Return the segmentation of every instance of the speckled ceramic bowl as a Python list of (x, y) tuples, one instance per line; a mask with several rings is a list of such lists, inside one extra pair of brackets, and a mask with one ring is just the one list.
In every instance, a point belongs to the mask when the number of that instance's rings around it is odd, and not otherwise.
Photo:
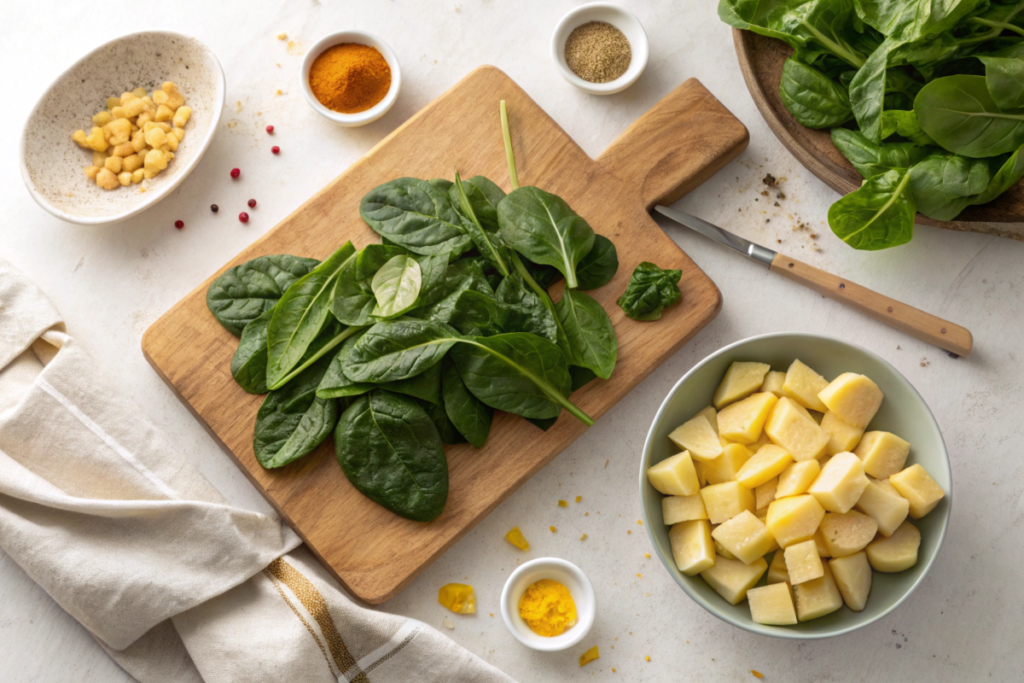
[[(31, 112), (23, 130), (20, 148), (20, 162), (23, 179), (36, 202), (51, 214), (73, 223), (98, 225), (123, 220), (155, 204), (177, 187), (198, 163), (211, 142), (223, 111), (226, 89), (222, 67), (213, 52), (196, 38), (164, 30), (132, 33), (99, 46), (65, 71), (49, 88)], [(90, 130), (92, 115), (105, 108), (106, 98), (141, 87), (151, 91), (165, 81), (176, 82), (192, 112), (184, 138), (167, 169), (151, 180), (110, 191), (101, 189), (84, 175), (83, 169), (91, 165), (91, 152), (81, 149), (70, 137), (76, 129)]]

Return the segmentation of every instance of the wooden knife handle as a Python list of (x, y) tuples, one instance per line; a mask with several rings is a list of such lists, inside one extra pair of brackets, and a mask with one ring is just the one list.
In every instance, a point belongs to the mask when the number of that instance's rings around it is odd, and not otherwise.
[(972, 349), (972, 334), (965, 328), (880, 294), (876, 292), (782, 254), (777, 254), (770, 267), (772, 271), (818, 292), (827, 297), (845, 304), (873, 318), (923, 341), (964, 357), (968, 356)]

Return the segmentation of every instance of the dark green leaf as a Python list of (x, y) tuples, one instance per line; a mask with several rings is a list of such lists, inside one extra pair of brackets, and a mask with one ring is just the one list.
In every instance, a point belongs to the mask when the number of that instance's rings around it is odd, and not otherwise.
[(373, 389), (376, 385), (372, 383), (360, 383), (352, 381), (344, 374), (343, 369), (348, 360), (348, 356), (354, 346), (366, 330), (365, 329), (357, 332), (347, 339), (341, 346), (339, 351), (332, 360), (316, 391), (317, 396), (321, 398), (340, 398), (360, 395)]
[(490, 430), (494, 410), (478, 400), (466, 387), (454, 363), (450, 358), (445, 358), (441, 365), (442, 375), (443, 403), (445, 413), (458, 432), (477, 448), (483, 447)]
[(853, 165), (865, 178), (870, 178), (894, 169), (905, 171), (929, 154), (930, 150), (910, 143), (885, 143), (875, 144), (866, 139), (861, 133), (841, 128), (831, 130), (831, 137), (834, 145)]
[(596, 233), (593, 247), (580, 262), (577, 267), (578, 288), (582, 290), (589, 290), (598, 288), (610, 282), (617, 271), (618, 265), (617, 251), (615, 245), (607, 238)]
[(368, 193), (361, 201), (360, 213), (366, 223), (379, 234), (417, 254), (433, 254), (447, 251), (454, 255), (461, 254), (470, 247), (471, 241), (463, 226), (461, 217), (449, 200), (448, 194), (426, 181), (413, 178), (400, 178), (379, 186)]
[(270, 392), (257, 413), (253, 442), (255, 455), (262, 467), (270, 469), (283, 466), (311, 452), (330, 434), (338, 418), (338, 405), (335, 399), (321, 399), (316, 396), (317, 387), (326, 371), (329, 363), (326, 359), (322, 359), (301, 373), (285, 387)]
[(458, 331), (445, 323), (417, 320), (378, 322), (363, 334), (350, 351), (347, 362), (342, 369), (346, 376), (357, 382), (382, 382), (406, 379), (418, 375), (437, 363), (460, 338)]
[(231, 372), (235, 380), (246, 392), (254, 394), (267, 393), (266, 373), (267, 361), (267, 328), (273, 312), (271, 308), (246, 325), (242, 333), (240, 341), (231, 361)]
[(241, 334), (246, 325), (273, 307), (288, 288), (297, 280), (308, 273), (320, 263), (315, 259), (286, 255), (270, 255), (256, 258), (226, 271), (211, 284), (207, 292), (207, 305), (212, 314), (224, 327), (237, 336)]
[(561, 299), (555, 306), (561, 326), (565, 333), (572, 356), (568, 359), (570, 364), (587, 368), (603, 379), (609, 379), (614, 369), (617, 357), (617, 337), (609, 317), (601, 305), (587, 294), (566, 288)]
[(596, 374), (588, 368), (573, 365), (569, 367), (570, 374), (572, 382), (572, 393), (581, 388), (596, 378)]
[[(488, 261), (504, 276), (508, 275), (510, 271), (508, 260), (508, 250), (497, 231), (489, 231), (485, 229), (466, 191), (467, 186), (461, 180), (457, 172), (454, 189), (455, 203), (465, 218), (464, 225), (478, 251)], [(481, 208), (488, 207), (489, 203), (485, 200), (479, 203)], [(477, 190), (482, 198), (483, 193)]]
[(916, 206), (910, 187), (908, 171), (894, 169), (866, 180), (860, 188), (842, 198), (831, 206), (828, 215), (829, 224), (835, 234), (856, 249), (869, 250), (885, 249), (907, 243), (912, 237)]
[(441, 364), (439, 363), (410, 378), (382, 383), (380, 387), (390, 391), (407, 395), (438, 405), (442, 404), (441, 385)]
[(1024, 109), (1001, 110), (989, 93), (984, 76), (956, 75), (933, 80), (922, 89), (915, 101), (914, 110), (923, 131), (938, 144), (952, 153), (974, 158), (990, 157), (1015, 151), (1024, 143)]
[(990, 202), (1014, 185), (1024, 176), (1024, 155), (1019, 148), (1001, 165), (993, 176), (987, 188), (972, 201), (972, 205), (983, 204)]
[(978, 55), (978, 59), (985, 65), (985, 71), (986, 85), (993, 100), (1003, 109), (1012, 109), (1024, 107), (1024, 42), (1016, 42), (1011, 45), (987, 55)]
[(529, 422), (543, 431), (549, 430), (556, 422), (559, 418), (555, 417), (553, 418), (540, 419), (528, 418), (524, 418)]
[(978, 160), (945, 153), (934, 153), (914, 166), (909, 170), (909, 183), (911, 192), (915, 200), (917, 211), (928, 217), (938, 220), (952, 220), (967, 206), (971, 203), (973, 197), (985, 191), (991, 179), (991, 173), (988, 160)]
[(839, 126), (853, 117), (848, 94), (845, 88), (816, 69), (789, 57), (784, 64), (780, 82), (779, 93), (783, 104), (799, 123), (807, 127), (817, 129)]
[(649, 262), (642, 262), (635, 269), (624, 293), (617, 302), (627, 315), (636, 320), (647, 321), (660, 319), (663, 309), (681, 300), (682, 296), (677, 284), (681, 278), (681, 270), (664, 270)]
[(449, 418), (443, 405), (434, 404), (428, 401), (419, 400), (418, 403), (422, 407), (437, 429), (443, 443), (452, 445), (468, 443), (467, 439), (461, 434)]
[(431, 290), (429, 297), (433, 303), (415, 310), (410, 314), (415, 317), (438, 322), (447, 322), (461, 293), (470, 290), (493, 296), (493, 290), (487, 281), (482, 269), (480, 259), (463, 258), (450, 264), (445, 272), (444, 281)]
[[(462, 181), (467, 196), (475, 214), (484, 230), (494, 234), (499, 228), (497, 213), (497, 206), (506, 194), (500, 187), (485, 177), (479, 175)], [(449, 198), (453, 206), (460, 207), (460, 201), (457, 189), (453, 184), (448, 190)]]
[(914, 111), (910, 110), (885, 110), (882, 116), (882, 137), (885, 138), (895, 133), (900, 136), (919, 146), (934, 146), (935, 142), (925, 134), (921, 128)]
[(557, 342), (557, 326), (551, 313), (537, 300), (535, 305), (507, 304), (481, 293), (470, 290), (460, 294), (452, 313), (449, 323), (463, 335), (490, 336), (512, 332), (527, 332), (541, 336), (553, 342)]

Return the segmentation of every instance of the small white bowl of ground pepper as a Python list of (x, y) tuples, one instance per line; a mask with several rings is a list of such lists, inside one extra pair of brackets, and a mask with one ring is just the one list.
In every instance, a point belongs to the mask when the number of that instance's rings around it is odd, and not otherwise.
[(567, 81), (588, 93), (602, 95), (618, 93), (634, 83), (646, 67), (649, 54), (649, 43), (642, 25), (632, 13), (616, 5), (605, 3), (592, 3), (575, 8), (563, 17), (555, 29), (551, 44), (552, 57), (557, 67)]
[(397, 98), (401, 84), (400, 69), (397, 57), (385, 42), (371, 33), (353, 30), (330, 34), (320, 40), (306, 53), (301, 66), (302, 90), (311, 107), (325, 118), (347, 127), (362, 126), (378, 119), (392, 107)]

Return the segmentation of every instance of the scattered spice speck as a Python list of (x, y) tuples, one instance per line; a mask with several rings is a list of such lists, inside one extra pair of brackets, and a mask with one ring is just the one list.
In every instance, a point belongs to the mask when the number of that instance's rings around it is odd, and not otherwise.
[(586, 540), (588, 537), (586, 533), (583, 533), (580, 538), (579, 540), (582, 541)]
[(551, 532), (554, 533), (556, 532), (556, 527), (552, 525), (552, 526), (549, 527)]
[(650, 662), (651, 660), (650, 656), (648, 655), (649, 656), (645, 656), (645, 661)]
[(647, 559), (650, 559), (651, 557), (652, 556), (648, 553), (644, 553), (644, 557)]
[(287, 34), (283, 32), (276, 35), (277, 39), (283, 41), (287, 39)]
[(582, 667), (599, 658), (599, 649), (596, 645), (583, 653), (579, 658), (579, 666)]
[(610, 461), (609, 459), (606, 459), (604, 466), (606, 469)]
[(763, 679), (764, 675), (761, 673), (757, 671), (752, 669), (750, 671), (753, 676), (759, 679)]
[(560, 499), (557, 503), (559, 507), (564, 508), (568, 507), (568, 502)]
[(627, 530), (627, 535), (631, 535), (631, 530)]
[(643, 524), (642, 520), (638, 519), (637, 522), (638, 525), (643, 525)]
[(277, 89), (274, 94), (276, 98), (276, 96), (281, 96), (283, 93), (281, 89)]
[(242, 101), (237, 101), (236, 104), (236, 112), (240, 112), (243, 110), (243, 106), (241, 102)]
[(582, 496), (578, 496), (580, 495), (576, 496), (575, 501), (576, 503), (580, 503), (582, 499)]

